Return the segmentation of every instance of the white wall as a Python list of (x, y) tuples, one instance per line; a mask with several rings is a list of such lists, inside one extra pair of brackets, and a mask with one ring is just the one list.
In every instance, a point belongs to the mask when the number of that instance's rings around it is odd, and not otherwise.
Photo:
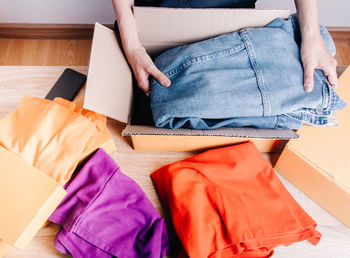
[[(66, 23), (89, 24), (97, 22), (109, 24), (114, 23), (114, 13), (111, 0), (0, 0), (0, 23)], [(327, 26), (350, 26), (350, 0), (319, 0), (319, 11), (320, 23)], [(294, 9), (294, 0), (258, 0), (256, 8), (285, 8)]]
[[(350, 0), (318, 0), (319, 12), (319, 18), (320, 24), (327, 26), (340, 26), (338, 27), (346, 26), (350, 26)], [(295, 13), (295, 7), (294, 0), (258, 0), (256, 6), (258, 8), (286, 8), (290, 9)], [(303, 0), (308, 1), (310, 0)]]
[(111, 0), (0, 0), (0, 23), (53, 23), (86, 24), (91, 24), (97, 22), (108, 24), (114, 23), (114, 12)]

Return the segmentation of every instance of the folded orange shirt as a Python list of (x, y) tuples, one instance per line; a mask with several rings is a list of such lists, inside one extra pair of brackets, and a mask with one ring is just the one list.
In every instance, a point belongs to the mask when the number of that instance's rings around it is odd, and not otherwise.
[(298, 204), (284, 187), (271, 166), (263, 157), (253, 143), (249, 142), (234, 146), (211, 150), (176, 163), (165, 166), (156, 171), (151, 175), (159, 194), (160, 198), (170, 213), (174, 227), (189, 257), (270, 257), (273, 253), (273, 248), (279, 245), (289, 245), (297, 241), (308, 240), (316, 246), (322, 235), (316, 230), (316, 223)]
[(75, 168), (83, 156), (87, 154), (98, 138), (98, 136), (106, 129), (106, 117), (97, 113), (77, 107), (76, 104), (57, 97), (54, 101), (33, 97), (24, 96), (17, 110), (0, 119), (0, 145), (21, 157), (31, 165), (45, 173), (62, 185), (69, 180)]

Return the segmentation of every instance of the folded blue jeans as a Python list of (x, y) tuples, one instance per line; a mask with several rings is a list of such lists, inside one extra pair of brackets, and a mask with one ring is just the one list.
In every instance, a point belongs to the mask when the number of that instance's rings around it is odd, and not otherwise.
[[(175, 129), (182, 127), (194, 129), (213, 129), (225, 126), (232, 127), (244, 127), (298, 129), (305, 123), (311, 125), (327, 125), (329, 116), (332, 111), (343, 109), (346, 105), (339, 97), (330, 85), (322, 71), (317, 69), (314, 73), (314, 89), (309, 93), (305, 93), (303, 85), (303, 69), (300, 57), (300, 48), (301, 38), (298, 18), (295, 13), (286, 20), (278, 18), (262, 28), (250, 28), (241, 30), (187, 45), (174, 47), (164, 52), (154, 60), (157, 67), (170, 78), (172, 85), (167, 88), (160, 85), (155, 79), (151, 79), (151, 105), (155, 126)], [(331, 37), (324, 27), (320, 25), (320, 32), (329, 51), (334, 55), (335, 47)]]

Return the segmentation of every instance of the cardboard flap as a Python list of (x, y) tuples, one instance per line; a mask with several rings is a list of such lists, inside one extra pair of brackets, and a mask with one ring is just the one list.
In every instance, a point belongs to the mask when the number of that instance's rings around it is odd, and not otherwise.
[(1, 166), (0, 179), (0, 187), (1, 191), (0, 198), (0, 205), (1, 209), (0, 218), (0, 239), (18, 248), (23, 249), (39, 230), (62, 200), (66, 193), (61, 185), (46, 174), (31, 166), (23, 159), (11, 152), (0, 146), (0, 162)]
[(300, 135), (300, 139), (288, 143), (288, 147), (293, 151), (302, 157), (306, 161), (314, 166), (331, 180), (342, 186), (345, 190), (350, 191), (350, 161), (348, 149), (350, 145), (350, 92), (350, 68), (349, 68), (339, 77), (339, 87), (337, 90), (338, 95), (347, 103), (347, 107), (344, 109), (337, 112), (338, 118), (338, 126), (332, 127), (304, 127), (299, 131)]
[(127, 125), (127, 127), (123, 130), (122, 134), (123, 136), (134, 135), (160, 135), (183, 136), (214, 136), (235, 137), (263, 139), (280, 139), (285, 140), (298, 138), (300, 136), (292, 130), (272, 129), (260, 129), (245, 127), (247, 128), (233, 128), (225, 127), (217, 129), (211, 130), (195, 130), (182, 128), (174, 130), (170, 129), (161, 128), (157, 128), (150, 126), (137, 126)]
[(134, 13), (141, 43), (142, 43), (149, 54), (154, 54), (173, 46), (186, 44), (197, 41), (216, 36), (248, 27), (260, 27), (264, 26), (276, 18), (281, 18), (286, 19), (291, 11), (287, 10), (237, 9), (225, 9), (221, 8), (215, 9), (201, 9), (195, 8), (191, 9), (148, 7), (134, 7)]
[(100, 113), (117, 120), (126, 123), (130, 113), (132, 97), (132, 73), (130, 69), (121, 47), (115, 35), (114, 31), (96, 22), (95, 26), (87, 81), (84, 103), (83, 107), (90, 110)]

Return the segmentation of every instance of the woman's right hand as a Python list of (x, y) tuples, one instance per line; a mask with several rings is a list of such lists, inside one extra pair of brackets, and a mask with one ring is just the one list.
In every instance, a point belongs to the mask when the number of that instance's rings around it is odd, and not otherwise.
[(126, 55), (129, 63), (131, 66), (137, 81), (139, 87), (148, 95), (150, 87), (149, 78), (150, 75), (154, 77), (159, 83), (165, 87), (168, 87), (172, 84), (168, 77), (159, 70), (155, 65), (150, 57), (142, 46), (137, 47), (131, 50), (127, 51)]

